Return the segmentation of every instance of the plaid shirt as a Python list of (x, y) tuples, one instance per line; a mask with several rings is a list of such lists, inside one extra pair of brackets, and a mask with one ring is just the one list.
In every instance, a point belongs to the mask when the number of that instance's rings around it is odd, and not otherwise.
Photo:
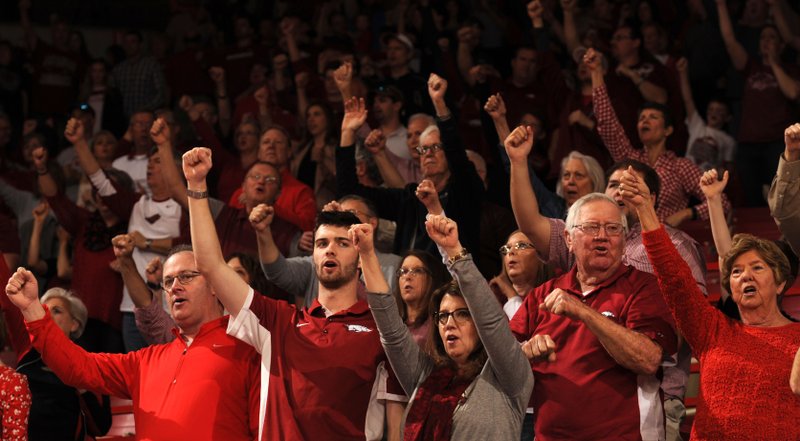
[[(620, 161), (624, 159), (632, 159), (640, 161), (653, 167), (656, 171), (661, 181), (661, 187), (658, 197), (657, 213), (662, 223), (671, 215), (687, 207), (692, 196), (703, 202), (695, 206), (699, 219), (708, 220), (708, 209), (705, 196), (700, 188), (699, 181), (703, 173), (690, 159), (679, 157), (672, 151), (666, 151), (657, 158), (655, 164), (649, 164), (647, 148), (640, 150), (634, 149), (617, 117), (612, 105), (605, 85), (593, 90), (594, 111), (597, 119), (597, 129), (601, 138), (611, 154), (614, 161)], [(727, 198), (723, 193), (723, 205), (725, 212), (730, 212), (730, 204)]]
[(120, 91), (123, 97), (123, 107), (126, 115), (130, 116), (135, 112), (141, 110), (148, 110), (152, 111), (166, 104), (166, 84), (161, 67), (154, 57), (141, 57), (133, 60), (128, 59), (120, 63), (112, 72), (112, 82)]

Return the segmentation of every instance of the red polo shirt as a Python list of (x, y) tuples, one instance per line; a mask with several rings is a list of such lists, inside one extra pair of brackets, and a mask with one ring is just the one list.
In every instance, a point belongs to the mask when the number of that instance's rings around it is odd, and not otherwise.
[(77, 388), (132, 399), (137, 439), (244, 440), (251, 441), (256, 438), (260, 384), (258, 369), (258, 355), (251, 347), (225, 334), (228, 316), (204, 323), (190, 346), (180, 337), (167, 344), (149, 346), (141, 350), (124, 354), (101, 354), (89, 353), (70, 341), (48, 313), (43, 319), (26, 323), (33, 347), (40, 352), (45, 363), (67, 384)]
[[(253, 345), (262, 355), (262, 370), (269, 369), (267, 417), (263, 424), (264, 439), (282, 439), (274, 432), (291, 433), (298, 430), (306, 440), (334, 440), (375, 439), (383, 428), (383, 411), (376, 399), (386, 395), (386, 376), (391, 376), (376, 326), (366, 301), (360, 300), (348, 309), (326, 317), (323, 308), (316, 299), (311, 307), (299, 310), (293, 305), (265, 297), (251, 290), (242, 310), (229, 325), (228, 333)], [(276, 401), (281, 401), (284, 396), (288, 401), (288, 413), (275, 408)], [(389, 394), (403, 395), (402, 389), (394, 381), (390, 388)]]
[[(536, 440), (571, 440), (623, 439), (628, 440), (649, 439), (653, 430), (658, 430), (658, 423), (649, 418), (663, 416), (658, 389), (660, 382), (653, 376), (639, 375), (619, 365), (608, 353), (594, 334), (582, 322), (541, 310), (539, 306), (554, 289), (560, 288), (620, 325), (643, 334), (654, 340), (668, 354), (676, 352), (676, 336), (672, 320), (661, 296), (655, 277), (625, 265), (620, 265), (619, 269), (596, 289), (584, 296), (576, 276), (577, 268), (532, 290), (510, 323), (512, 330), (520, 341), (526, 340), (537, 334), (549, 334), (557, 346), (555, 362), (536, 362), (532, 364), (535, 382), (531, 403), (534, 408)], [(663, 432), (663, 418), (660, 423)]]
[[(314, 193), (310, 187), (298, 180), (286, 169), (281, 172), (281, 189), (277, 199), (274, 205), (276, 216), (289, 222), (301, 229), (301, 231), (312, 231), (314, 228), (317, 211)], [(234, 192), (229, 201), (229, 205), (239, 208), (244, 205), (239, 201), (242, 191), (241, 187)]]

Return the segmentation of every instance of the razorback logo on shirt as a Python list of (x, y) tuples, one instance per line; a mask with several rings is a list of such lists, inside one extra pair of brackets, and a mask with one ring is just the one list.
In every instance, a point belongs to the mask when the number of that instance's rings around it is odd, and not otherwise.
[(603, 311), (601, 314), (606, 317), (613, 319), (617, 317), (615, 315), (613, 312), (609, 311)]
[(353, 332), (361, 333), (364, 332), (368, 333), (374, 331), (366, 326), (353, 324), (348, 324), (347, 327), (348, 331)]

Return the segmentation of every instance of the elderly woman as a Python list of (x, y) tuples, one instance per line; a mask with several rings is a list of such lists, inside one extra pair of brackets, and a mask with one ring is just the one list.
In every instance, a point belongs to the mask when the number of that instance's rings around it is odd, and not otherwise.
[(404, 440), (467, 440), (478, 439), (511, 440), (519, 439), (524, 411), (534, 383), (529, 362), (511, 333), (503, 312), (466, 250), (460, 244), (455, 222), (441, 216), (433, 216), (425, 222), (428, 235), (448, 256), (450, 270), (456, 281), (446, 285), (434, 293), (431, 303), (435, 325), (429, 335), (432, 354), (427, 354), (420, 349), (400, 317), (393, 298), (386, 294), (388, 287), (372, 248), (370, 226), (361, 225), (353, 227), (351, 234), (361, 257), (369, 303), (381, 336), (381, 340), (398, 380), (411, 398), (405, 415)]
[[(528, 166), (531, 182), (542, 214), (548, 217), (564, 219), (571, 204), (584, 195), (594, 192), (605, 192), (605, 180), (603, 168), (595, 158), (573, 150), (561, 160), (559, 179), (557, 183), (555, 195), (549, 190), (535, 173), (533, 167)], [(501, 157), (506, 165), (506, 172), (510, 172), (508, 156), (502, 144), (511, 132), (506, 119), (506, 108), (500, 93), (489, 97), (484, 109), (493, 120), (498, 138), (502, 141), (498, 147)], [(535, 140), (537, 133), (534, 127)]]
[[(6, 295), (0, 295), (0, 304), (5, 313), (12, 345), (18, 354), (18, 362), (17, 371), (27, 377), (32, 399), (28, 427), (28, 437), (30, 441), (43, 440), (83, 440), (87, 434), (95, 436), (105, 434), (111, 426), (110, 404), (106, 396), (101, 403), (93, 392), (80, 392), (74, 388), (66, 385), (46, 366), (38, 352), (32, 348), (21, 314), (17, 308), (12, 306)], [(81, 336), (87, 321), (88, 313), (85, 305), (70, 291), (59, 288), (50, 288), (41, 299), (41, 303), (47, 305), (57, 326), (73, 340)]]
[(729, 291), (740, 312), (742, 322), (731, 320), (710, 305), (698, 288), (687, 265), (677, 252), (659, 221), (653, 206), (645, 198), (650, 191), (629, 169), (623, 176), (621, 187), (623, 197), (636, 208), (642, 225), (644, 243), (658, 279), (660, 288), (681, 333), (692, 347), (701, 367), (700, 399), (692, 432), (692, 440), (800, 439), (800, 428), (796, 423), (800, 415), (800, 398), (793, 394), (788, 381), (794, 356), (800, 343), (800, 323), (793, 323), (782, 314), (778, 306), (778, 296), (785, 284), (789, 267), (786, 257), (774, 243), (745, 234), (735, 236), (730, 250), (724, 257), (721, 272), (723, 287)]

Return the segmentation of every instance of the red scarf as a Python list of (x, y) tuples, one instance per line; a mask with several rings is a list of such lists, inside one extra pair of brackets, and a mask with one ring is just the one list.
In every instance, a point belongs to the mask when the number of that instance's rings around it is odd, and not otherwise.
[(454, 370), (447, 367), (442, 367), (434, 370), (423, 382), (419, 387), (415, 398), (407, 417), (404, 433), (404, 441), (441, 440), (449, 440), (451, 433), (453, 414), (457, 406), (462, 402), (464, 393), (475, 378), (458, 378)]

